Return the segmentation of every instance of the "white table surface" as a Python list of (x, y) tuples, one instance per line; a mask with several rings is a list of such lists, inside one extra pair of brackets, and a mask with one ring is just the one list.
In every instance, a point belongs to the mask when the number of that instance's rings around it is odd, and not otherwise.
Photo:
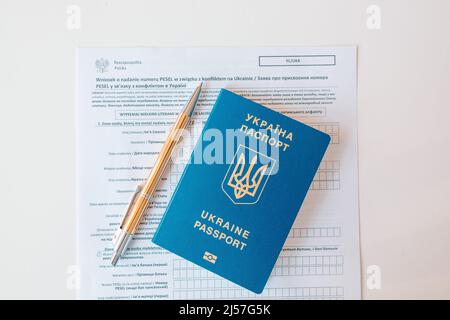
[[(364, 298), (450, 298), (450, 18), (450, 1), (377, 0), (253, 1), (234, 0), (134, 1), (46, 1), (0, 0), (0, 214), (1, 221), (0, 298), (74, 298), (76, 293), (72, 287), (70, 273), (76, 262), (75, 165), (75, 49), (79, 46), (280, 46), (300, 45), (358, 45), (358, 81), (359, 153), (362, 291)], [(366, 285), (366, 270), (369, 265), (378, 265), (381, 271), (381, 290), (369, 290)], [(381, 11), (381, 28), (373, 31), (367, 27), (367, 7), (377, 4)], [(67, 28), (67, 7), (75, 3), (81, 10), (80, 30)]]

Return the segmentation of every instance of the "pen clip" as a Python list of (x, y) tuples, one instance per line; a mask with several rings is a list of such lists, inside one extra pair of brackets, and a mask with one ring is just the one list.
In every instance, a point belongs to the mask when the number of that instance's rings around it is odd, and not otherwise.
[(122, 230), (123, 224), (127, 219), (127, 218), (131, 211), (131, 209), (133, 206), (135, 202), (137, 197), (141, 191), (142, 189), (142, 185), (139, 184), (136, 188), (136, 191), (135, 191), (131, 200), (129, 204), (125, 215), (122, 220), (122, 222), (120, 226), (120, 230), (121, 228)]

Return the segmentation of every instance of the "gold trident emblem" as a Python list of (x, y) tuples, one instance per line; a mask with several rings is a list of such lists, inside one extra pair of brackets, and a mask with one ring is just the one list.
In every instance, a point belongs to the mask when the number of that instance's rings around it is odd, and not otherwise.
[(241, 153), (237, 163), (228, 181), (228, 185), (234, 189), (234, 195), (236, 199), (240, 199), (246, 195), (254, 197), (260, 185), (265, 172), (267, 169), (268, 165), (266, 164), (257, 169), (251, 178), (251, 176), (253, 169), (257, 160), (257, 154), (251, 159), (249, 168), (244, 175), (243, 173), (245, 166), (245, 157), (243, 153)]

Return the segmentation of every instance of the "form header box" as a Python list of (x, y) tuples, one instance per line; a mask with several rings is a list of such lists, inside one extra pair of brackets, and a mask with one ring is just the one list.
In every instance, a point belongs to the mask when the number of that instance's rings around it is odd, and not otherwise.
[(259, 56), (259, 66), (267, 67), (274, 66), (336, 66), (336, 55), (293, 55), (291, 56)]

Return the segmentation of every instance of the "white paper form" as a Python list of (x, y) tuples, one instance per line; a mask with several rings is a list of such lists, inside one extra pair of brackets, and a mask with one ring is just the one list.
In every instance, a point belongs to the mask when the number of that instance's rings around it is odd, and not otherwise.
[[(77, 109), (78, 151), (78, 255), (81, 279), (79, 298), (98, 299), (244, 299), (249, 298), (278, 299), (360, 299), (360, 273), (357, 156), (356, 47), (294, 47), (287, 48), (87, 48), (78, 50), (78, 105)], [(157, 190), (151, 207), (125, 255), (114, 268), (109, 264), (112, 251), (111, 238), (119, 224), (135, 189), (147, 176), (175, 118), (199, 81), (203, 81), (203, 88), (190, 129), (194, 137), (198, 136), (220, 89), (226, 88), (328, 133), (333, 138), (263, 293), (257, 295), (176, 256), (150, 242), (183, 169), (183, 164), (172, 162)], [(185, 145), (178, 150), (180, 158), (188, 158), (191, 146)], [(274, 219), (283, 213), (274, 211)]]

